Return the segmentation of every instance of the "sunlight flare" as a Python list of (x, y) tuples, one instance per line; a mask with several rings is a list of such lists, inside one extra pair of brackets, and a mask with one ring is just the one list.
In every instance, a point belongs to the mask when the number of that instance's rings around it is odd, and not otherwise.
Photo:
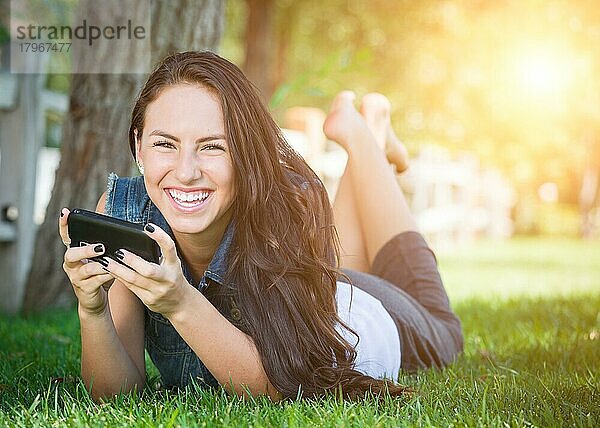
[(520, 90), (526, 94), (544, 100), (550, 97), (560, 96), (565, 94), (573, 80), (572, 66), (573, 62), (572, 58), (562, 50), (555, 47), (546, 46), (544, 47), (530, 47), (517, 54), (515, 62), (516, 79)]

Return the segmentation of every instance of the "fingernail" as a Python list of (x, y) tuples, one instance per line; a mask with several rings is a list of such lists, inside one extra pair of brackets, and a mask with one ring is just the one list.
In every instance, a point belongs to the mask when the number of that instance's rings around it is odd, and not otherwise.
[(154, 226), (153, 226), (150, 224), (146, 224), (145, 229), (147, 231), (151, 233), (153, 233), (155, 230)]
[(64, 215), (64, 213), (62, 209), (61, 209), (60, 213), (60, 217), (63, 217)]
[(115, 252), (115, 256), (120, 260), (123, 260), (124, 256), (124, 255), (123, 251), (119, 249)]
[(102, 244), (99, 244), (94, 247), (94, 251), (97, 253), (101, 253), (103, 251), (104, 247)]
[(105, 258), (98, 258), (97, 260), (103, 267), (107, 267), (109, 263)]

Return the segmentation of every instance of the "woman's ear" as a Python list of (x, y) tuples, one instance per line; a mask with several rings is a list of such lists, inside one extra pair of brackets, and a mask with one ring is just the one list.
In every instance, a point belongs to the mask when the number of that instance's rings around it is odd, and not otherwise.
[(134, 137), (136, 156), (135, 156), (138, 169), (141, 175), (143, 175), (144, 171), (143, 162), (141, 158), (141, 137), (138, 136), (138, 130), (134, 128)]

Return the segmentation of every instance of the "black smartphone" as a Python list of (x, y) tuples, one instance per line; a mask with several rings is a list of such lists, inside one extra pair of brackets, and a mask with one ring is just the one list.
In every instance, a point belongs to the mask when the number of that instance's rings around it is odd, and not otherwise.
[(125, 249), (151, 262), (159, 263), (161, 252), (157, 243), (144, 233), (143, 225), (126, 221), (83, 209), (76, 208), (71, 211), (68, 218), (68, 228), (72, 247), (98, 243), (104, 244), (105, 252), (101, 257), (106, 256), (110, 257), (116, 261), (121, 262), (114, 254), (119, 249)]

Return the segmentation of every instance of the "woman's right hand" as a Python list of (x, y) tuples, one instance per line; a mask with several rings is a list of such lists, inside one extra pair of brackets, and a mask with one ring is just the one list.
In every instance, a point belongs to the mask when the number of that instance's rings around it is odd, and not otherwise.
[(69, 247), (71, 241), (69, 236), (67, 220), (70, 212), (67, 208), (62, 208), (59, 220), (59, 232), (63, 243), (67, 247), (64, 257), (63, 268), (69, 278), (76, 296), (79, 302), (79, 310), (91, 315), (97, 315), (103, 313), (106, 309), (108, 300), (107, 296), (107, 292), (104, 286), (109, 286), (114, 280), (113, 276), (105, 271), (100, 263), (88, 259), (104, 254), (104, 248), (103, 244), (94, 244), (78, 247)]

